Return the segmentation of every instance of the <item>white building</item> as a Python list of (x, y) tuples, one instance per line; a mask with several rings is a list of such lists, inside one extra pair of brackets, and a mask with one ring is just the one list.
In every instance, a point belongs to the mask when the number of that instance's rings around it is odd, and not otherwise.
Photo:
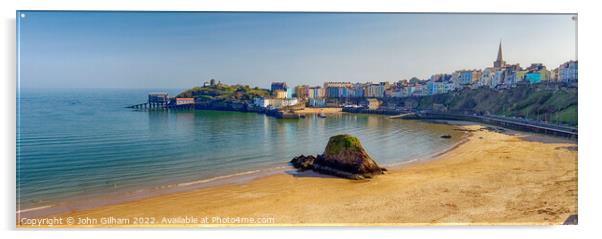
[(365, 97), (376, 97), (381, 98), (385, 96), (385, 83), (383, 82), (379, 83), (371, 83), (367, 84), (366, 89), (366, 93)]
[(310, 98), (309, 101), (309, 106), (312, 107), (325, 107), (326, 105), (326, 100), (323, 98)]
[(299, 103), (298, 99), (296, 98), (285, 99), (271, 98), (256, 97), (254, 100), (254, 105), (259, 107), (268, 108), (268, 107), (275, 108), (281, 108), (283, 107), (295, 105)]
[(490, 86), (493, 79), (494, 71), (489, 68), (485, 68), (482, 75), (481, 76), (478, 83), (479, 86)]
[(576, 83), (578, 80), (578, 62), (576, 61), (569, 61), (559, 66), (558, 71), (558, 80), (567, 83)]

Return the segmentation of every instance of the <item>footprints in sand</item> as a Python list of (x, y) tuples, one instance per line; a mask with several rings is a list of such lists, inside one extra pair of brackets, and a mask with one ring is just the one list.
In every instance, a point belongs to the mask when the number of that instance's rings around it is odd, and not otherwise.
[(458, 210), (458, 206), (454, 203), (453, 203), (447, 202), (449, 203), (440, 203), (441, 208), (442, 207), (444, 207), (454, 210)]
[(555, 150), (565, 150), (577, 152), (578, 150), (578, 146), (565, 146), (563, 147), (556, 147)]
[(570, 210), (566, 208), (563, 207), (558, 209), (555, 209), (548, 207), (547, 208), (539, 209), (535, 211), (539, 214), (546, 214), (552, 216), (557, 216), (557, 215), (570, 212)]

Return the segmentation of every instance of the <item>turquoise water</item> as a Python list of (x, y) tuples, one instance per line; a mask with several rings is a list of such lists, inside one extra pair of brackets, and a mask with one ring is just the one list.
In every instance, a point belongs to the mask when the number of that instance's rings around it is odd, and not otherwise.
[[(395, 119), (377, 115), (341, 114), (326, 118), (312, 117), (296, 120), (281, 120), (254, 113), (207, 111), (154, 112), (136, 111), (124, 107), (128, 105), (145, 102), (147, 93), (156, 90), (148, 89), (110, 89), (54, 90), (22, 89), (18, 101), (17, 144), (17, 202), (22, 209), (49, 205), (73, 198), (88, 198), (109, 193), (135, 191), (141, 189), (189, 182), (283, 166), (293, 157), (302, 154), (317, 154), (322, 152), (330, 136), (345, 133), (357, 136), (371, 156), (382, 165), (392, 165), (428, 157), (453, 145), (460, 138), (440, 139), (441, 134), (461, 135), (450, 126), (445, 125)], [(179, 90), (171, 90), (169, 95), (174, 95)]]

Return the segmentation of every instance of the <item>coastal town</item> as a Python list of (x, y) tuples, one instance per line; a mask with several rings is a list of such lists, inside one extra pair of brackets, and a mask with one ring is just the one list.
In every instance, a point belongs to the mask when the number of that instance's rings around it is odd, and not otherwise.
[[(137, 109), (196, 109), (225, 110), (262, 113), (279, 118), (294, 119), (303, 118), (306, 113), (316, 113), (322, 117), (331, 112), (373, 113), (395, 115), (411, 118), (442, 118), (440, 114), (435, 116), (431, 113), (445, 113), (444, 118), (494, 123), (501, 119), (528, 125), (542, 125), (548, 128), (558, 128), (563, 131), (562, 136), (576, 136), (577, 108), (578, 61), (574, 60), (568, 61), (551, 70), (541, 63), (534, 63), (524, 68), (517, 64), (508, 64), (503, 57), (502, 43), (500, 42), (497, 51), (497, 56), (489, 68), (470, 70), (458, 70), (451, 73), (434, 74), (429, 79), (419, 79), (415, 77), (392, 82), (383, 81), (378, 83), (326, 82), (321, 86), (298, 85), (293, 87), (285, 82), (272, 82), (270, 89), (238, 85), (229, 86), (213, 79), (203, 83), (203, 87), (196, 87), (181, 93), (175, 97), (170, 97), (167, 93), (159, 92), (149, 93), (148, 102), (129, 107)], [(483, 101), (476, 98), (484, 93), (486, 98), (496, 99), (492, 106), (478, 106)], [(502, 99), (504, 94), (512, 94), (513, 98), (506, 100)], [(500, 126), (513, 126), (504, 123)]]
[[(323, 86), (313, 86), (303, 85), (292, 87), (287, 86), (286, 82), (274, 82), (271, 86), (272, 96), (267, 98), (257, 98), (254, 104), (261, 107), (270, 107), (278, 108), (297, 104), (302, 101), (311, 107), (331, 107), (344, 106), (341, 104), (332, 103), (327, 99), (363, 98), (380, 98), (395, 97), (400, 98), (416, 96), (425, 96), (450, 93), (466, 88), (472, 89), (485, 88), (500, 90), (514, 88), (520, 85), (531, 85), (545, 83), (559, 84), (568, 87), (577, 87), (578, 75), (578, 61), (569, 61), (551, 70), (542, 64), (536, 63), (524, 68), (517, 64), (508, 64), (503, 60), (502, 47), (500, 42), (496, 59), (492, 66), (481, 70), (459, 70), (452, 73), (434, 74), (428, 79), (420, 79), (416, 78), (406, 79), (391, 83), (386, 81), (377, 83), (325, 82)], [(377, 107), (377, 104), (365, 104), (366, 107)]]
[(588, 114), (578, 116), (578, 65), (575, 14), (403, 13), (140, 12), (18, 11), (19, 42), (17, 91), (15, 213), (16, 228), (90, 228), (355, 226), (578, 225), (579, 146), (578, 128), (587, 128)]

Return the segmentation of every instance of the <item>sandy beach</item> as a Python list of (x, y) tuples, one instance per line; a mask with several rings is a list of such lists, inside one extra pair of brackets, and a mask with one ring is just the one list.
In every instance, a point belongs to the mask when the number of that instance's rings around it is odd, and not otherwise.
[(304, 114), (316, 114), (320, 113), (329, 114), (336, 113), (340, 113), (342, 112), (342, 108), (315, 108), (305, 107), (304, 109), (300, 110), (296, 110), (295, 113)]
[[(577, 213), (577, 158), (576, 143), (543, 142), (524, 139), (518, 136), (488, 131), (477, 125), (465, 125), (460, 128), (472, 131), (462, 144), (434, 158), (390, 169), (389, 173), (370, 180), (357, 181), (321, 176), (313, 173), (289, 174), (278, 174), (257, 179), (247, 183), (222, 186), (160, 196), (82, 211), (76, 211), (56, 216), (80, 219), (99, 219), (96, 223), (77, 226), (151, 226), (214, 226), (235, 225), (281, 226), (296, 225), (458, 225), (470, 224), (481, 225), (561, 224), (569, 215)], [(151, 218), (142, 220), (151, 224), (103, 224), (101, 218)], [(187, 225), (182, 217), (198, 217), (201, 221)], [(262, 224), (251, 224), (248, 219), (257, 220)], [(230, 218), (221, 223), (214, 218)]]

